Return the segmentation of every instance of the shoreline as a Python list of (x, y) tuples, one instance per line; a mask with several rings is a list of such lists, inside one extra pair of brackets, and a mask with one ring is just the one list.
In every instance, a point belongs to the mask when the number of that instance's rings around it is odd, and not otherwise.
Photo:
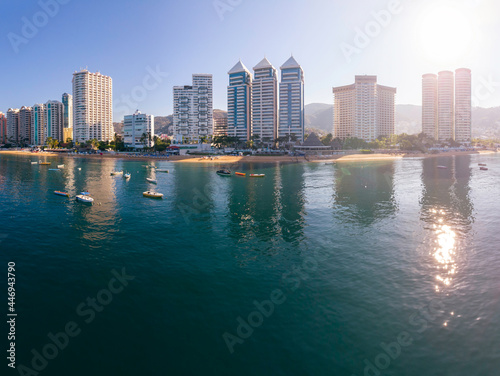
[(411, 154), (393, 153), (395, 154), (360, 154), (342, 155), (326, 156), (323, 158), (319, 156), (300, 157), (284, 156), (218, 156), (213, 159), (204, 159), (198, 156), (189, 156), (151, 157), (130, 156), (113, 154), (77, 155), (71, 155), (55, 153), (34, 153), (27, 151), (0, 151), (0, 155), (4, 154), (8, 155), (29, 156), (38, 159), (49, 157), (83, 158), (88, 159), (116, 159), (136, 161), (157, 161), (181, 163), (196, 163), (221, 165), (222, 164), (247, 163), (327, 163), (369, 161), (388, 161), (418, 158), (430, 158), (461, 155), (470, 155), (495, 154), (498, 152), (487, 150), (479, 151), (457, 151), (435, 154), (425, 154), (421, 153)]

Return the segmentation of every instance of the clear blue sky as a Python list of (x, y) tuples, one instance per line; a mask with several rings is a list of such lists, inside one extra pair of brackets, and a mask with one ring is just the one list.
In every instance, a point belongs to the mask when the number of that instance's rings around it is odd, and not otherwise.
[[(278, 68), (293, 53), (306, 72), (306, 103), (333, 103), (331, 87), (353, 83), (355, 74), (377, 74), (381, 84), (398, 87), (397, 104), (421, 104), (421, 74), (468, 66), (472, 70), (476, 104), (485, 107), (500, 106), (500, 23), (498, 19), (500, 4), (494, 0), (358, 0), (354, 1), (284, 0), (192, 0), (176, 1), (154, 0), (131, 1), (59, 0), (66, 3), (45, 20), (38, 1), (2, 0), (0, 7), (2, 18), (0, 29), (1, 68), (0, 73), (0, 111), (60, 98), (62, 93), (71, 91), (72, 72), (83, 67), (111, 76), (114, 83), (115, 121), (120, 121), (130, 105), (119, 104), (124, 96), (131, 96), (135, 89), (137, 101), (131, 104), (142, 111), (156, 115), (166, 115), (172, 113), (172, 86), (190, 84), (192, 73), (212, 73), (214, 77), (214, 108), (226, 109), (227, 72), (240, 58), (250, 70), (265, 56)], [(147, 66), (168, 73), (168, 77), (161, 77), (158, 86), (145, 92), (139, 88), (148, 73)], [(23, 35), (23, 17), (41, 25), (35, 33)], [(25, 39), (16, 52), (9, 38), (10, 32)], [(368, 41), (354, 41), (359, 29), (369, 31)], [(391, 19), (377, 17), (373, 14), (392, 7)], [(343, 51), (348, 45), (358, 50), (347, 59)], [(216, 10), (216, 4), (227, 7)], [(48, 3), (57, 0), (41, 0)]]

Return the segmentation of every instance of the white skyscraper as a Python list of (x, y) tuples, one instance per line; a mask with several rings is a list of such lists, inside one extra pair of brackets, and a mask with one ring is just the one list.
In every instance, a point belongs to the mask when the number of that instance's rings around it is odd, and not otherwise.
[(466, 68), (456, 69), (455, 80), (455, 141), (462, 143), (470, 142), (472, 138), (471, 127), (472, 119), (471, 86), (471, 70)]
[(73, 73), (73, 119), (74, 135), (75, 141), (82, 142), (93, 139), (101, 141), (108, 141), (112, 140), (114, 135), (113, 122), (112, 79), (99, 73), (91, 73), (87, 70)]
[(32, 108), (24, 106), (20, 109), (19, 116), (19, 140), (23, 143), (31, 144), (31, 126)]
[(227, 135), (231, 137), (237, 137), (241, 143), (248, 141), (251, 135), (251, 97), (252, 77), (250, 72), (240, 60), (229, 72), (229, 84), (227, 89), (228, 101), (228, 118)]
[(281, 73), (281, 81), (279, 87), (279, 121), (278, 136), (283, 137), (289, 135), (295, 135), (300, 142), (304, 141), (305, 120), (304, 83), (304, 73), (302, 68), (292, 56), (280, 67)]
[(252, 136), (259, 136), (260, 142), (272, 142), (277, 138), (278, 116), (278, 84), (277, 71), (265, 57), (259, 64), (254, 67), (254, 77), (252, 83), (252, 119), (251, 132)]
[(438, 76), (438, 126), (437, 135), (439, 141), (447, 141), (454, 138), (455, 131), (454, 126), (455, 122), (454, 109), (455, 102), (454, 99), (454, 73), (450, 71), (441, 71)]
[(143, 114), (139, 111), (137, 111), (132, 115), (126, 115), (124, 118), (124, 126), (123, 130), (124, 134), (124, 142), (126, 147), (143, 148), (145, 145), (152, 146), (152, 140), (154, 136), (154, 116), (152, 115)]
[(31, 140), (32, 144), (37, 145), (44, 145), (47, 137), (46, 134), (46, 123), (45, 104), (35, 104), (32, 108), (32, 117), (31, 136)]
[(64, 106), (62, 102), (56, 101), (48, 101), (45, 105), (45, 123), (46, 129), (45, 134), (47, 139), (49, 137), (62, 142), (66, 141), (63, 139), (64, 133)]
[(435, 139), (437, 138), (438, 119), (438, 82), (437, 75), (433, 74), (424, 74), (422, 80), (422, 131), (427, 137)]
[(375, 140), (380, 136), (389, 136), (395, 133), (395, 100), (396, 88), (378, 85), (376, 76), (355, 76), (355, 83), (351, 85), (333, 88), (334, 98), (334, 136), (343, 139), (354, 137), (370, 142)]
[(173, 89), (174, 102), (173, 131), (174, 135), (179, 142), (187, 140), (198, 142), (203, 138), (207, 138), (213, 134), (213, 79), (211, 74), (193, 74), (192, 86), (175, 86)]

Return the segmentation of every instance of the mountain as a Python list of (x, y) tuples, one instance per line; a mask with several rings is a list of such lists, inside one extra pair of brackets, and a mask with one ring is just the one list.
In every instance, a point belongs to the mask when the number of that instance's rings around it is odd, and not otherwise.
[(305, 106), (305, 128), (309, 131), (305, 133), (313, 131), (320, 134), (324, 134), (333, 133), (333, 105), (327, 104), (317, 103), (313, 103)]

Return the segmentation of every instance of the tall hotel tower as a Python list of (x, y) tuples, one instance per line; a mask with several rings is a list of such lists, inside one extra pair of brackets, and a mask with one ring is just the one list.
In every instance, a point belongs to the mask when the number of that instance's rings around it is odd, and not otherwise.
[(438, 113), (438, 77), (434, 74), (424, 74), (422, 80), (422, 131), (428, 138), (437, 139)]
[(44, 145), (47, 137), (46, 134), (46, 123), (45, 104), (35, 104), (32, 108), (32, 117), (31, 136), (31, 140), (32, 144), (37, 145)]
[(278, 84), (277, 71), (265, 57), (259, 64), (254, 67), (254, 78), (252, 84), (252, 136), (259, 136), (260, 141), (268, 142), (272, 142), (277, 138), (278, 116)]
[(440, 141), (445, 141), (454, 140), (461, 143), (470, 142), (472, 137), (471, 130), (471, 70), (464, 68), (456, 69), (455, 75), (450, 71), (441, 71), (438, 76), (431, 74), (423, 74), (422, 85), (422, 131), (427, 136)]
[(300, 142), (304, 142), (305, 115), (304, 92), (304, 73), (302, 68), (292, 56), (280, 67), (281, 71), (281, 82), (279, 86), (280, 103), (278, 136), (282, 137), (294, 134)]
[(112, 78), (98, 73), (92, 73), (87, 70), (82, 70), (73, 74), (73, 109), (74, 137), (75, 141), (82, 142), (93, 139), (101, 141), (109, 141), (113, 139), (114, 133), (113, 127), (112, 90)]
[(355, 76), (355, 83), (351, 85), (333, 88), (334, 98), (334, 136), (343, 139), (354, 137), (362, 139), (368, 142), (374, 141), (380, 136), (389, 136), (395, 133), (395, 95), (398, 89), (377, 84), (377, 76)]
[(454, 74), (450, 71), (441, 71), (438, 76), (438, 128), (437, 135), (439, 141), (446, 141), (454, 138), (454, 125), (455, 121), (454, 110)]
[(471, 112), (472, 108), (471, 90), (471, 70), (466, 68), (456, 69), (455, 78), (455, 141), (462, 143), (465, 142), (470, 142), (472, 138), (471, 126), (472, 120)]
[(177, 86), (173, 88), (174, 105), (173, 128), (173, 132), (179, 143), (184, 139), (199, 142), (202, 137), (207, 137), (213, 134), (213, 79), (211, 74), (192, 74), (192, 86)]
[(56, 101), (48, 101), (45, 105), (45, 114), (46, 118), (45, 122), (46, 126), (46, 138), (51, 137), (56, 140), (63, 141), (64, 125), (64, 106), (62, 102)]
[(249, 141), (251, 134), (251, 95), (252, 79), (250, 71), (249, 71), (240, 60), (228, 73), (229, 75), (228, 98), (228, 128), (227, 135), (233, 137), (238, 137), (239, 141), (244, 142)]
[(71, 94), (65, 93), (62, 96), (62, 101), (64, 108), (64, 120), (63, 139), (64, 143), (69, 138), (73, 139), (73, 98)]
[(19, 118), (19, 137), (20, 141), (27, 142), (32, 145), (31, 139), (32, 135), (31, 129), (32, 123), (31, 116), (32, 118), (32, 108), (24, 106), (20, 109)]
[(7, 132), (8, 142), (12, 141), (17, 142), (19, 139), (19, 116), (20, 110), (11, 108), (7, 110)]

